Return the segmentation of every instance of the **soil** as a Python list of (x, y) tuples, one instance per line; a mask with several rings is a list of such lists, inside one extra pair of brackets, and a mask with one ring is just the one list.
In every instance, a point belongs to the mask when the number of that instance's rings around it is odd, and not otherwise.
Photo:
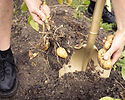
[[(20, 14), (20, 10), (18, 8), (18, 14), (14, 16), (13, 21), (12, 30), (11, 45), (14, 55), (16, 62), (17, 68), (18, 66), (17, 78), (19, 81), (19, 86), (17, 92), (14, 97), (6, 98), (8, 100), (99, 100), (101, 97), (108, 96), (115, 98), (122, 98), (121, 95), (121, 91), (122, 93), (125, 89), (125, 81), (122, 79), (120, 71), (116, 71), (112, 70), (111, 73), (110, 77), (106, 79), (100, 78), (96, 75), (91, 73), (91, 71), (89, 70), (85, 72), (80, 72), (68, 73), (63, 76), (59, 79), (59, 69), (63, 67), (62, 66), (63, 64), (68, 62), (73, 51), (72, 47), (81, 43), (86, 43), (87, 37), (88, 31), (89, 33), (90, 22), (86, 21), (83, 15), (83, 19), (76, 19), (72, 17), (74, 11), (71, 7), (63, 6), (58, 5), (57, 1), (55, 0), (47, 0), (50, 2), (46, 3), (50, 6), (51, 10), (51, 18), (50, 22), (51, 30), (49, 31), (46, 30), (46, 33), (44, 34), (47, 38), (45, 39), (50, 42), (50, 46), (48, 50), (44, 51), (45, 46), (44, 41), (42, 37), (43, 35), (37, 32), (33, 29), (31, 27), (27, 22), (27, 17), (28, 19), (27, 13), (26, 13), (22, 15)], [(103, 42), (102, 41), (107, 34), (103, 29), (100, 29), (96, 41), (96, 45), (98, 49), (102, 48), (103, 44)], [(69, 56), (65, 59), (58, 57), (56, 53), (56, 47), (61, 46), (67, 50)], [(33, 53), (38, 53), (38, 55), (32, 59), (30, 59), (29, 54), (29, 50)], [(20, 1), (16, 2), (17, 5), (20, 5), (22, 3)], [(1, 98), (1, 100), (5, 100), (5, 98)], [(42, 26), (41, 29), (42, 31)]]

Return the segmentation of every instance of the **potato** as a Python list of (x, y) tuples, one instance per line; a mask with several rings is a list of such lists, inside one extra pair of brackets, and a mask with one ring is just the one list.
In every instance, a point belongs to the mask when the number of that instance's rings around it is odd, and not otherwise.
[(112, 67), (112, 63), (111, 59), (105, 60), (104, 57), (105, 54), (111, 46), (112, 44), (113, 38), (114, 40), (114, 35), (109, 35), (109, 37), (108, 35), (104, 45), (104, 48), (100, 49), (98, 52), (98, 60), (101, 67), (107, 70), (111, 69)]
[(110, 59), (105, 61), (104, 60), (103, 68), (108, 70), (112, 68), (112, 63)]
[(98, 52), (98, 58), (103, 57), (106, 52), (106, 50), (104, 49), (100, 49)]
[(68, 55), (65, 49), (61, 47), (57, 48), (57, 55), (62, 58), (67, 58)]
[(105, 49), (107, 50), (111, 47), (113, 39), (114, 39), (114, 35), (109, 35), (106, 40), (104, 46)]
[(98, 53), (98, 60), (101, 67), (107, 70), (111, 68), (112, 67), (112, 63), (110, 59), (106, 60), (104, 59), (104, 55), (106, 52), (106, 50), (104, 49), (100, 49)]

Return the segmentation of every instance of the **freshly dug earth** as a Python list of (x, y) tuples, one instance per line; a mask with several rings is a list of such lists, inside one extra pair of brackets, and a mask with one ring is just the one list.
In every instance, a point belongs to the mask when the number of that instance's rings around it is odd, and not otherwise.
[[(106, 96), (110, 96), (114, 98), (121, 98), (120, 93), (120, 92), (124, 91), (125, 87), (125, 81), (122, 79), (121, 74), (119, 71), (112, 71), (110, 77), (106, 79), (102, 79), (97, 76), (96, 74), (92, 74), (90, 70), (86, 72), (78, 72), (70, 73), (66, 74), (60, 78), (58, 77), (59, 71), (63, 64), (68, 62), (73, 51), (72, 46), (79, 45), (82, 43), (86, 43), (87, 37), (88, 31), (89, 33), (90, 22), (87, 22), (83, 16), (82, 20), (75, 19), (72, 17), (73, 13), (73, 9), (69, 7), (61, 6), (57, 6), (58, 3), (54, 0), (49, 0), (48, 4), (51, 8), (51, 21), (50, 19), (51, 30), (46, 32), (47, 39), (50, 41), (50, 46), (48, 50), (44, 52), (44, 41), (42, 37), (42, 34), (40, 34), (31, 28), (31, 26), (27, 24), (27, 14), (22, 15), (16, 15), (13, 20), (12, 33), (12, 49), (16, 60), (16, 64), (18, 67), (18, 73), (17, 80), (18, 78), (20, 84), (19, 85), (16, 95), (10, 98), (7, 99), (12, 100), (97, 100), (102, 97)], [(96, 45), (98, 49), (102, 48), (103, 44), (102, 41), (107, 34), (108, 33), (104, 32), (101, 28), (99, 31), (98, 37), (97, 35)], [(69, 56), (65, 59), (58, 57), (56, 53), (56, 49), (59, 45), (60, 46), (66, 49), (68, 53)], [(39, 53), (37, 56), (32, 59), (30, 59), (29, 54), (28, 56), (29, 50), (34, 53)], [(5, 100), (5, 98), (1, 98), (1, 100)], [(91, 68), (93, 67), (91, 64)]]

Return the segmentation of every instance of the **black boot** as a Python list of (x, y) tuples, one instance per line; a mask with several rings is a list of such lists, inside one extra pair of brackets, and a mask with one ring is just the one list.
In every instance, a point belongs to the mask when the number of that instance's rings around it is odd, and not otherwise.
[[(104, 7), (102, 17), (104, 23), (114, 23), (115, 22), (115, 18), (114, 14), (108, 11), (105, 5)], [(90, 3), (88, 7), (88, 12), (90, 16), (91, 14), (91, 17), (94, 11), (95, 3), (95, 2), (90, 0)]]
[(16, 73), (16, 67), (13, 56), (11, 49), (9, 48), (8, 50), (4, 51), (0, 51), (0, 97), (9, 97), (15, 94), (16, 90), (17, 90), (17, 86)]

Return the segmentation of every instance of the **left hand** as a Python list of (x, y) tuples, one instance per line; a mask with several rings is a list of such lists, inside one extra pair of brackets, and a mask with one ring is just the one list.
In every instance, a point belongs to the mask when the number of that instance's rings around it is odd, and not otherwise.
[(50, 8), (46, 5), (42, 5), (42, 4), (41, 0), (24, 0), (28, 8), (31, 15), (34, 20), (35, 21), (40, 24), (42, 25), (48, 16), (50, 16)]

